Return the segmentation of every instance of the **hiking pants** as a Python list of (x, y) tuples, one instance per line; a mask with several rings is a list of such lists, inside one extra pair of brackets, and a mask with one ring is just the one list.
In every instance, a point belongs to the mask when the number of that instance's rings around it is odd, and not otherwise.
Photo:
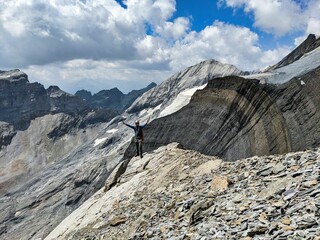
[(136, 154), (138, 157), (138, 155), (142, 156), (142, 139), (137, 138), (136, 141)]

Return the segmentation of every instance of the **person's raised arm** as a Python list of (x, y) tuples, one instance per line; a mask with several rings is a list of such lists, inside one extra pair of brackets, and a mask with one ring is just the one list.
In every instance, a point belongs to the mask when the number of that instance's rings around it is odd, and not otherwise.
[(135, 129), (135, 127), (126, 123), (125, 122), (123, 119), (122, 123), (127, 126), (131, 128)]
[(149, 117), (146, 123), (142, 126), (143, 128), (147, 126), (149, 124), (150, 118), (151, 117)]

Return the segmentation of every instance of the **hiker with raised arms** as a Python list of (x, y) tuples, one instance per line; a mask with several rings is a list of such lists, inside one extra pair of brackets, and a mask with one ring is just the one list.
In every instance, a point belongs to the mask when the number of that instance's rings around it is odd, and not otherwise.
[(144, 141), (144, 135), (143, 128), (146, 127), (149, 122), (150, 118), (151, 117), (149, 117), (146, 123), (142, 125), (141, 126), (138, 120), (135, 122), (135, 126), (127, 124), (123, 120), (122, 123), (129, 127), (133, 129), (135, 133), (136, 153), (136, 156), (139, 156), (139, 154), (141, 159), (143, 157), (142, 150), (142, 144)]

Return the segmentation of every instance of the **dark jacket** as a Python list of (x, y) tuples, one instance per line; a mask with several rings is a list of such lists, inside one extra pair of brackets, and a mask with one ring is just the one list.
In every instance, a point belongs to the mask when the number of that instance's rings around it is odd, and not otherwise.
[(127, 126), (131, 128), (135, 131), (135, 137), (139, 139), (142, 139), (143, 137), (143, 128), (147, 126), (147, 123), (142, 125), (137, 126), (133, 126), (125, 123), (123, 123)]

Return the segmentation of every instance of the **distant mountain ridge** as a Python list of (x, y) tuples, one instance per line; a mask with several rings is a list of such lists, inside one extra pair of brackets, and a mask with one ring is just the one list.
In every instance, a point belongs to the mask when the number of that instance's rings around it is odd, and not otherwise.
[(107, 90), (103, 90), (97, 93), (92, 95), (93, 94), (89, 91), (85, 90), (80, 90), (75, 93), (75, 95), (81, 98), (86, 101), (86, 102), (90, 107), (97, 108), (110, 108), (116, 110), (120, 112), (124, 110), (130, 106), (136, 99), (144, 93), (158, 85), (157, 84), (153, 82), (144, 88), (139, 90), (133, 90), (131, 91), (127, 94), (122, 93), (118, 88), (114, 88)]

